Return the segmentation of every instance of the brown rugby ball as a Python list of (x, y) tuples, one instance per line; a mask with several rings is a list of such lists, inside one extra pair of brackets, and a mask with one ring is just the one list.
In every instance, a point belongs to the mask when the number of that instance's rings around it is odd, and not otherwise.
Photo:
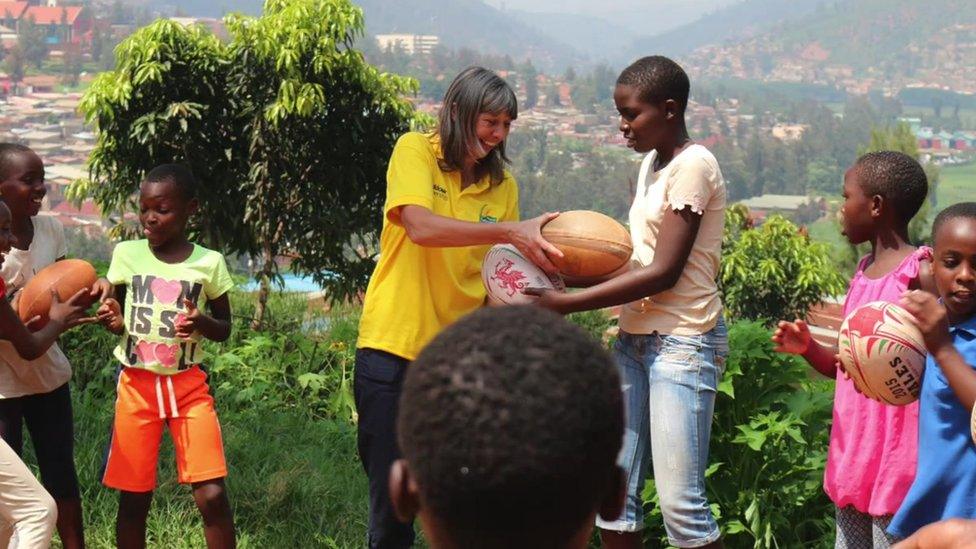
[(584, 210), (575, 210), (564, 212), (543, 226), (541, 231), (543, 237), (563, 253), (563, 258), (549, 257), (563, 275), (586, 278), (607, 275), (622, 267), (631, 257), (633, 250), (629, 231), (619, 223), (608, 216), (597, 212)]
[(56, 291), (61, 301), (67, 301), (81, 289), (91, 288), (98, 278), (94, 267), (84, 260), (76, 259), (65, 259), (54, 263), (44, 268), (33, 276), (21, 291), (18, 303), (18, 312), (21, 319), (25, 323), (35, 316), (40, 316), (39, 320), (30, 325), (31, 330), (39, 330), (49, 321), (48, 315), (52, 300), (51, 290)]

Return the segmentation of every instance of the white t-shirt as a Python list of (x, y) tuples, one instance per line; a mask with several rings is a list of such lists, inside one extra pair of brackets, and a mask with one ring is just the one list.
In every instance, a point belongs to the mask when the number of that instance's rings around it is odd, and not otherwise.
[(618, 325), (623, 331), (635, 334), (699, 335), (713, 329), (723, 311), (716, 280), (719, 268), (726, 201), (726, 187), (716, 159), (704, 146), (693, 144), (682, 151), (659, 171), (652, 171), (657, 152), (650, 152), (642, 162), (634, 201), (629, 213), (630, 229), (634, 251), (631, 262), (634, 269), (648, 266), (652, 263), (664, 215), (669, 209), (678, 210), (688, 207), (702, 217), (697, 236), (678, 282), (670, 290), (624, 305)]
[[(44, 355), (33, 361), (23, 360), (9, 341), (0, 341), (0, 398), (12, 398), (20, 396), (50, 392), (67, 382), (71, 375), (71, 365), (56, 343)], [(40, 270), (66, 255), (65, 237), (62, 225), (53, 216), (39, 215), (32, 218), (34, 226), (34, 237), (28, 250), (13, 248), (5, 255), (0, 273), (7, 286), (7, 297), (11, 298)]]

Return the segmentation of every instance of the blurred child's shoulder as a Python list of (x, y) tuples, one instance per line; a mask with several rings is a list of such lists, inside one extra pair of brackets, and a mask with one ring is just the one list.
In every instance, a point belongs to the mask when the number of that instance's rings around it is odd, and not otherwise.
[(55, 215), (37, 215), (31, 218), (33, 224), (36, 232), (59, 232), (63, 233), (63, 224), (57, 218)]
[(116, 253), (131, 253), (143, 248), (148, 249), (148, 245), (147, 240), (143, 239), (137, 240), (127, 240), (116, 243), (114, 248)]
[(195, 249), (194, 254), (200, 257), (209, 258), (225, 258), (224, 254), (219, 251), (211, 249), (200, 244), (194, 242), (194, 247)]

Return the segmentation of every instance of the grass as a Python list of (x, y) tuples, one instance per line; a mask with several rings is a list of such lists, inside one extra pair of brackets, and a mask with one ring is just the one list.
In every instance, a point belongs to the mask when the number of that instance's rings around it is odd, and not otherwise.
[[(234, 514), (240, 548), (291, 547), (363, 547), (365, 538), (368, 501), (367, 482), (356, 452), (356, 429), (342, 407), (328, 414), (330, 394), (300, 388), (297, 377), (310, 372), (320, 376), (326, 388), (339, 387), (339, 359), (349, 363), (351, 356), (319, 352), (311, 356), (296, 346), (304, 341), (299, 325), (326, 313), (309, 310), (305, 298), (273, 292), (269, 304), (267, 332), (257, 333), (246, 329), (253, 309), (252, 297), (234, 290), (235, 329), (229, 343), (212, 346), (211, 389), (215, 395), (229, 471), (226, 481)], [(75, 460), (81, 484), (87, 545), (93, 548), (113, 548), (118, 493), (99, 484), (100, 471), (109, 437), (115, 393), (114, 367), (108, 358), (116, 337), (93, 327), (83, 327), (64, 334), (61, 343), (75, 370), (72, 381), (75, 430)], [(188, 486), (177, 484), (174, 453), (169, 435), (164, 435), (158, 468), (158, 484), (148, 522), (147, 546), (181, 549), (205, 547), (202, 525)], [(320, 347), (354, 345), (357, 311), (342, 309), (329, 313), (330, 332), (320, 335)], [(277, 346), (264, 353), (244, 354), (245, 360), (218, 369), (217, 356), (228, 351), (243, 353), (274, 337)], [(262, 395), (241, 401), (238, 390), (264, 387)], [(36, 463), (28, 449), (27, 463)]]
[[(235, 514), (239, 546), (243, 548), (283, 547), (361, 547), (365, 538), (367, 498), (366, 480), (356, 455), (355, 427), (344, 422), (329, 420), (310, 421), (301, 413), (268, 412), (257, 409), (233, 413), (219, 411), (229, 469), (227, 484)], [(93, 548), (114, 547), (114, 525), (117, 508), (117, 493), (100, 485), (98, 478), (110, 427), (112, 400), (75, 392), (76, 457), (85, 513), (86, 541)], [(150, 547), (196, 548), (205, 546), (201, 519), (193, 503), (189, 488), (176, 482), (174, 455), (169, 437), (165, 435), (159, 463), (158, 485), (149, 519), (147, 540)]]
[(976, 166), (976, 162), (967, 164), (941, 167), (941, 177), (937, 189), (936, 197), (939, 210), (949, 205), (960, 202), (976, 200)]

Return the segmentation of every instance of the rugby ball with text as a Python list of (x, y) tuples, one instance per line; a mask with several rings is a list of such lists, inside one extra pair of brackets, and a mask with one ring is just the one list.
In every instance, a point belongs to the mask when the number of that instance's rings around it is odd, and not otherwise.
[(838, 347), (841, 362), (849, 377), (864, 395), (884, 403), (894, 405), (906, 405), (918, 399), (927, 354), (921, 332), (916, 327), (910, 314), (899, 306), (888, 302), (876, 301), (860, 306), (849, 314), (842, 324), (839, 332)]

